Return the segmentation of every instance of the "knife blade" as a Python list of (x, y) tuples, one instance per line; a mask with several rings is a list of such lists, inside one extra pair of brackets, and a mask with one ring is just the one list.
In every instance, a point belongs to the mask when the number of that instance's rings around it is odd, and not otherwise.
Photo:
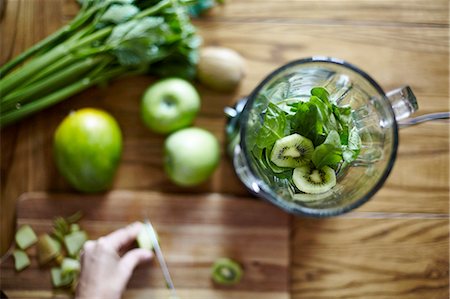
[(158, 241), (156, 232), (148, 217), (144, 220), (144, 225), (148, 233), (155, 252), (155, 254), (159, 263), (168, 289), (170, 290), (171, 294), (171, 299), (179, 299), (179, 297), (178, 297), (172, 280), (166, 263), (160, 247)]

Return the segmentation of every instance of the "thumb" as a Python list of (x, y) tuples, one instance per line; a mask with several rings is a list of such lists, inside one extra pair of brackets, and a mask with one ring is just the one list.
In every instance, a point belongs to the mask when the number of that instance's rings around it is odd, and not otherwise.
[(124, 275), (125, 283), (130, 279), (130, 278), (134, 269), (138, 264), (149, 261), (151, 260), (153, 256), (153, 252), (148, 250), (148, 249), (137, 248), (129, 251), (121, 258), (120, 263), (120, 267), (123, 277)]

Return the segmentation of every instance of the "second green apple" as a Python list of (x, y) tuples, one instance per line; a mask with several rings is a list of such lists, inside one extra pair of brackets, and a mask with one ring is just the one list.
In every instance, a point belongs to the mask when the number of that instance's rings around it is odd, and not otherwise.
[(143, 97), (141, 106), (142, 118), (146, 126), (155, 132), (162, 134), (167, 134), (188, 126), (192, 124), (200, 108), (200, 97), (194, 86), (187, 81), (179, 78), (169, 78), (157, 82), (146, 90)]

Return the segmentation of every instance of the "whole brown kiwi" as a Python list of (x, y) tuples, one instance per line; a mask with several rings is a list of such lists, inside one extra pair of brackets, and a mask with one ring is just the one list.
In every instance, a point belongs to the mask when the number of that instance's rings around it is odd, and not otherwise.
[(200, 50), (200, 58), (197, 71), (198, 80), (207, 87), (217, 91), (226, 92), (234, 90), (239, 84), (245, 75), (245, 62), (241, 55), (232, 49), (221, 47), (206, 47)]

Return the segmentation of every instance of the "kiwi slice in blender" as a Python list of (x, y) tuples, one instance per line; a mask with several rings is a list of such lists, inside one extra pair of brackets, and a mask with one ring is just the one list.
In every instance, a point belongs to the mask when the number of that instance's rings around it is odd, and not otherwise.
[(313, 194), (323, 193), (329, 190), (336, 185), (336, 177), (335, 172), (331, 167), (325, 166), (320, 169), (315, 168), (312, 164), (307, 164), (294, 169), (292, 178), (295, 185), (299, 190), (306, 193)]
[(272, 150), (270, 158), (272, 162), (276, 165), (280, 167), (284, 167), (295, 168), (310, 162), (314, 149), (313, 143), (308, 139), (296, 133), (291, 135), (286, 136), (276, 141)]

